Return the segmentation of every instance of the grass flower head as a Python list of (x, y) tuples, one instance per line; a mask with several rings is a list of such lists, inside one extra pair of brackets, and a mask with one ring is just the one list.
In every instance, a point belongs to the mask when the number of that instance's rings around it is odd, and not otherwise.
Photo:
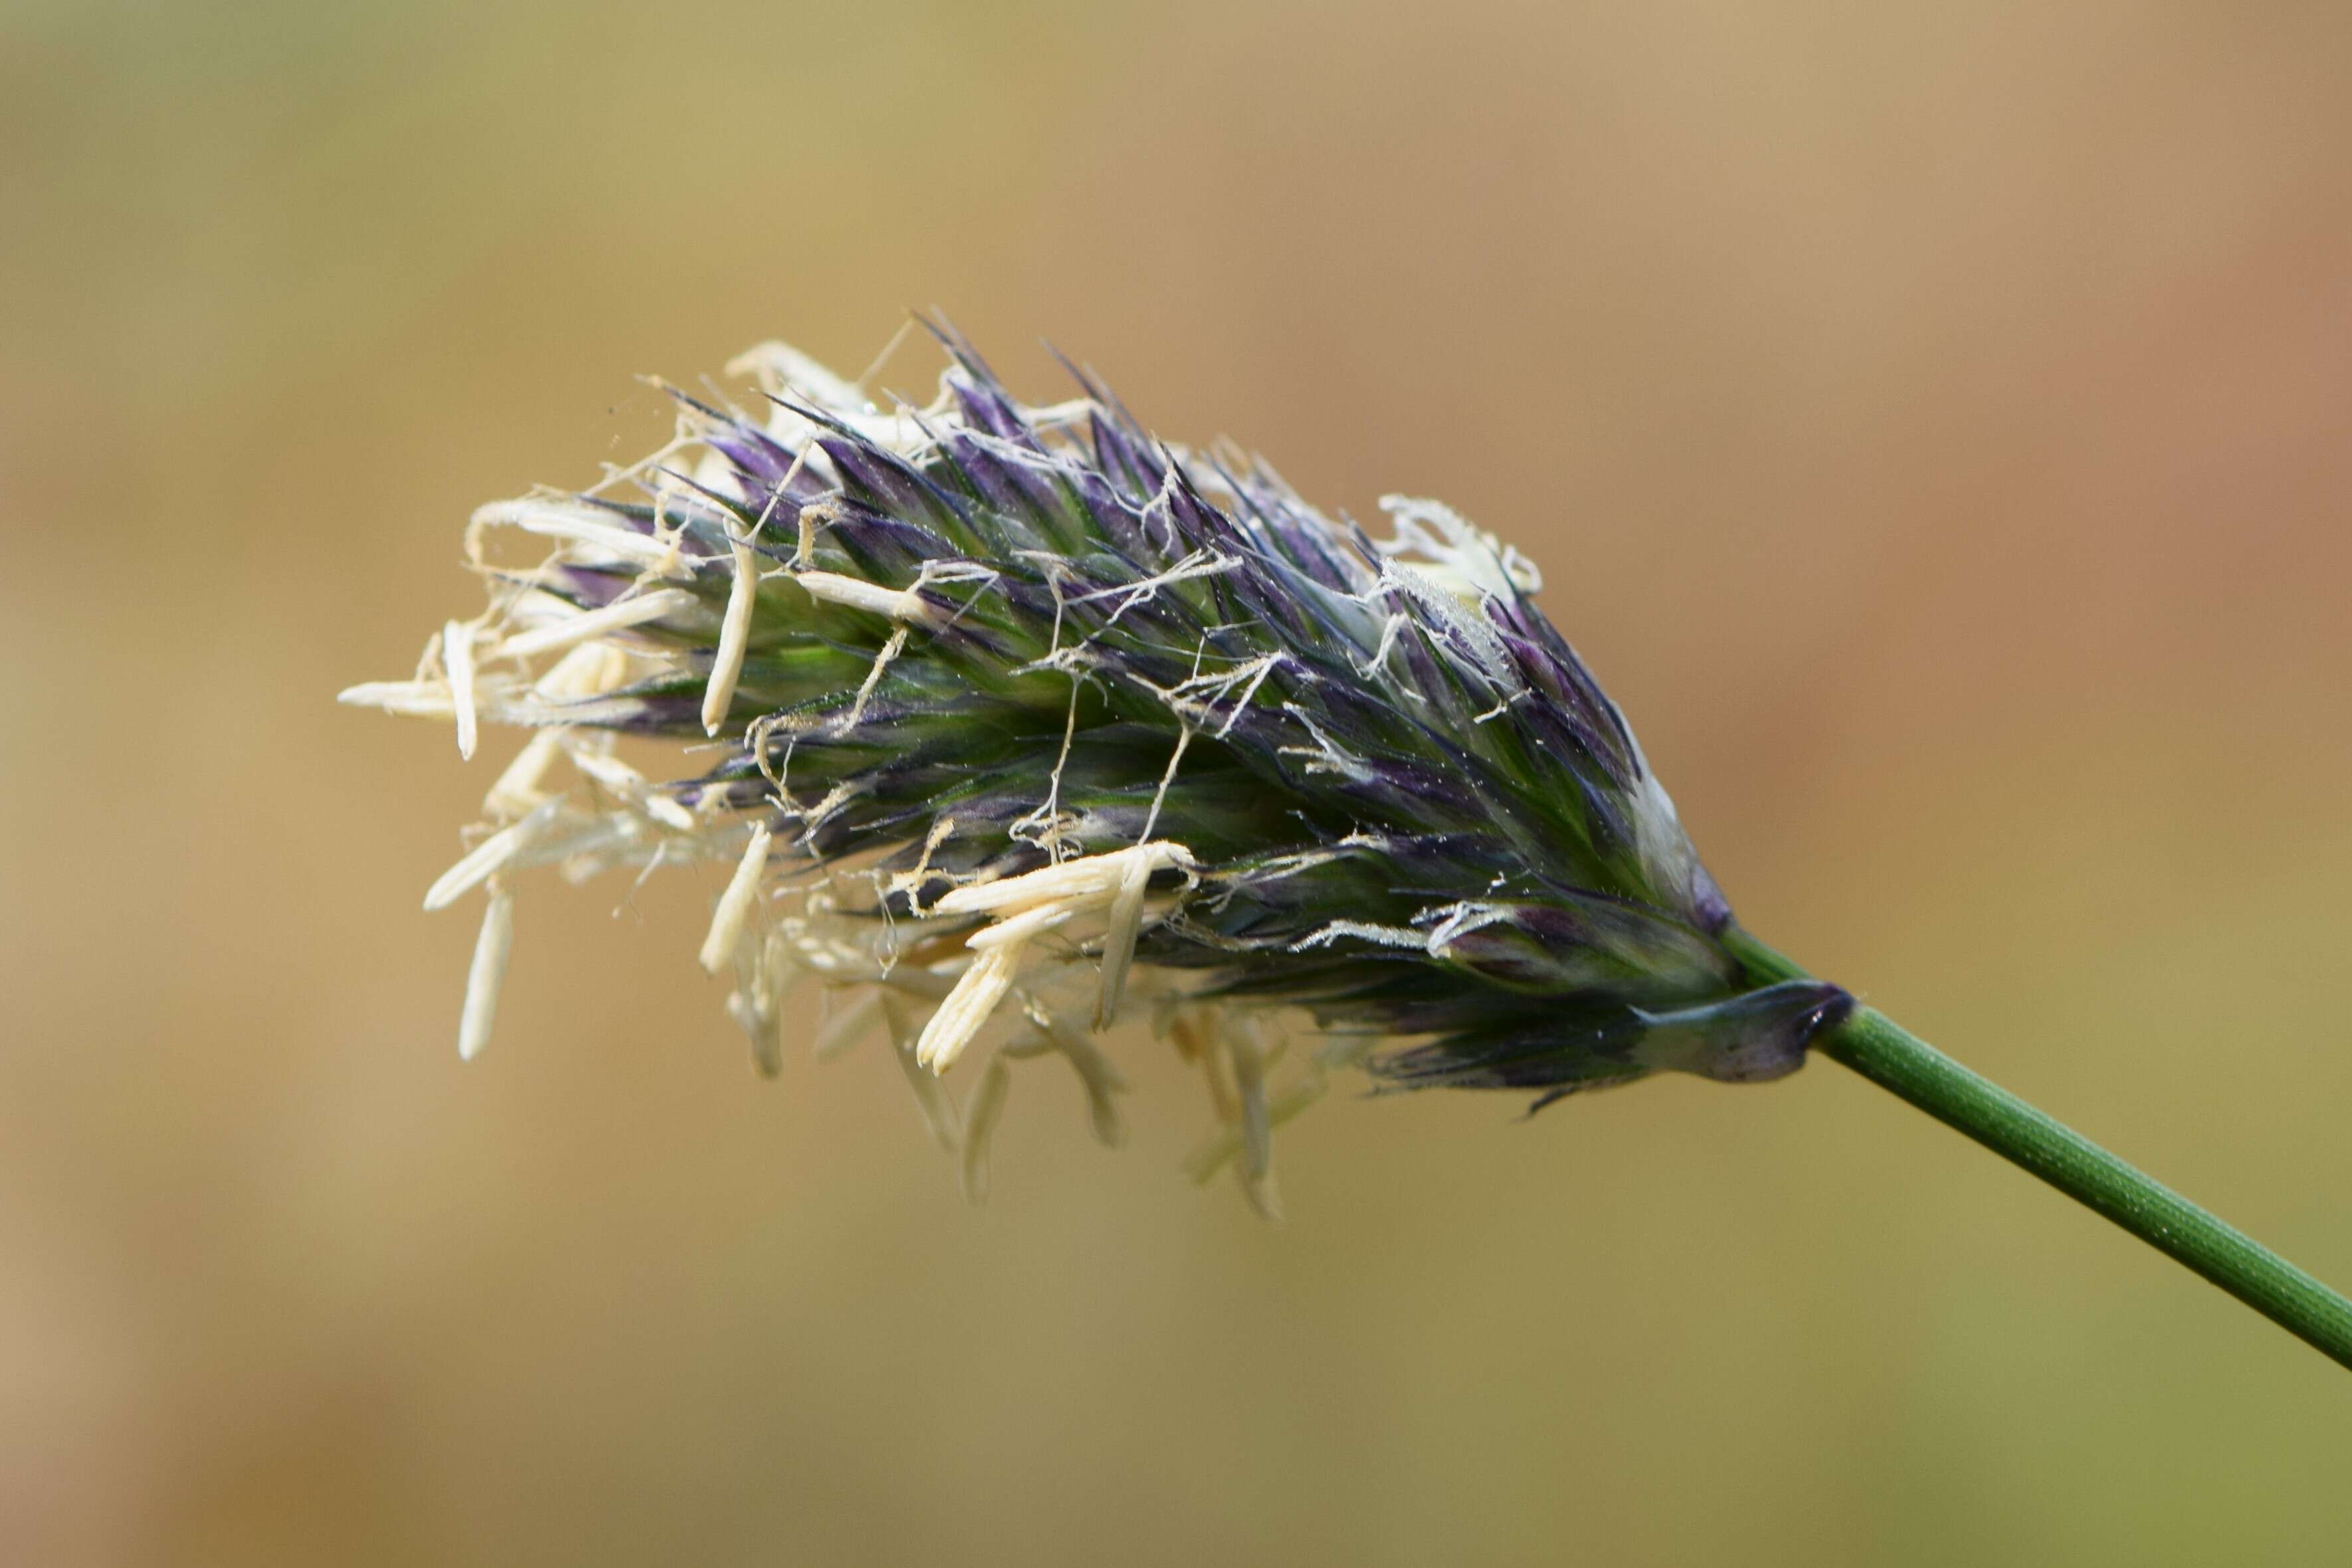
[[(1084, 1082), (1097, 1134), (1118, 1142), (1122, 1077), (1099, 1035), (1140, 1018), (1204, 1072), (1222, 1124), (1190, 1165), (1202, 1177), (1231, 1166), (1255, 1203), (1272, 1208), (1272, 1130), (1352, 1065), (1386, 1085), (1527, 1089), (1538, 1103), (1667, 1069), (1738, 1082), (1781, 1076), (1852, 1004), (1838, 988), (1802, 978), (1759, 986), (1722, 938), (1731, 917), (1622, 715), (1535, 603), (1540, 578), (1528, 559), (1433, 500), (1385, 497), (1386, 538), (1311, 508), (1264, 463), (1223, 446), (1198, 452), (1157, 441), (1089, 374), (1068, 402), (1022, 405), (951, 329), (930, 324), (949, 360), (932, 402), (889, 407), (782, 344), (755, 349), (730, 368), (758, 385), (748, 406), (679, 393), (676, 439), (582, 494), (537, 493), (478, 509), (466, 536), (488, 605), (436, 634), (414, 679), (352, 687), (343, 701), (451, 722), (466, 756), (484, 724), (533, 731), (489, 789), (467, 851), (425, 896), (436, 909), (483, 888), (488, 905), (463, 1011), (461, 1052), (482, 1047), (512, 936), (511, 884), (525, 873), (719, 863), (730, 869), (700, 950), (764, 1073), (780, 1069), (792, 988), (818, 987), (830, 1000), (819, 1054), (885, 1033), (935, 1133), (984, 1191), (987, 1145), (1019, 1064), (1057, 1057)], [(651, 779), (616, 754), (621, 736), (668, 737), (717, 755), (690, 778)], [(940, 1078), (977, 1056), (977, 1085), (958, 1109)]]

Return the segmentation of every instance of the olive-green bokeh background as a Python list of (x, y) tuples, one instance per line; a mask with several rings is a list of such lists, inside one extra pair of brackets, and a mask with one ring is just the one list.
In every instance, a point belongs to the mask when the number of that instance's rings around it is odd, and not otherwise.
[[(968, 1211), (879, 1057), (758, 1084), (693, 957), (706, 883), (531, 888), (494, 1048), (462, 1071), (451, 1047), (473, 922), (415, 907), (507, 744), (461, 768), (443, 730), (334, 707), (338, 686), (405, 673), (430, 626), (478, 601), (454, 559), (469, 507), (649, 445), (662, 414), (633, 372), (690, 378), (772, 334), (855, 371), (917, 304), (943, 306), (1032, 396), (1059, 395), (1040, 334), (1097, 365), (1159, 431), (1257, 445), (1312, 497), (1363, 514), (1390, 488), (1440, 495), (1528, 548), (1550, 580), (1544, 601), (1630, 708), (1717, 876), (1755, 928), (2328, 1276), (2352, 1281), (2352, 13), (2340, 6), (1199, 6), (16, 5), (0, 9), (0, 1557), (37, 1563), (2323, 1563), (2352, 1540), (2352, 1383), (2222, 1296), (1832, 1065), (1760, 1090), (1664, 1081), (1517, 1121), (1506, 1099), (1339, 1100), (1285, 1134), (1286, 1227), (1172, 1173), (1202, 1116), (1192, 1084), (1138, 1040), (1133, 1147), (1101, 1154), (1062, 1087), (1014, 1096), (992, 1208)], [(882, 379), (920, 393), (933, 369), (911, 350)]]

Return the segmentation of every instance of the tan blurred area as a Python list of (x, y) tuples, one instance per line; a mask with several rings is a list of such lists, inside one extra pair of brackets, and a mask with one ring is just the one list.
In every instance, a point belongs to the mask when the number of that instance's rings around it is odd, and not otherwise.
[[(1097, 366), (1161, 434), (1254, 445), (1313, 499), (1364, 517), (1386, 490), (1442, 496), (1539, 560), (1548, 607), (1630, 710), (1717, 876), (1754, 929), (2338, 1283), (2352, 1281), (2352, 13), (2340, 5), (1559, 7), (1543, 5), (158, 6), (21, 0), (0, 15), (0, 1561), (30, 1563), (2323, 1563), (2352, 1539), (2352, 1384), (2207, 1286), (1830, 1063), (1766, 1089), (1661, 1081), (1520, 1119), (1509, 1098), (1337, 1099), (1283, 1133), (1284, 1226), (1175, 1169), (1207, 1117), (1196, 1083), (1138, 1037), (1129, 1150), (1094, 1147), (1074, 1087), (1015, 1094), (987, 1209), (968, 1209), (879, 1054), (759, 1082), (693, 954), (715, 875), (527, 888), (498, 1039), (463, 1069), (453, 1049), (472, 918), (417, 909), (511, 737), (461, 766), (445, 728), (336, 707), (339, 686), (407, 674), (430, 628), (479, 602), (457, 552), (472, 506), (638, 454), (666, 428), (640, 371), (689, 381), (773, 335), (856, 373), (915, 307), (942, 307), (1027, 396), (1062, 395), (1041, 337)], [(920, 400), (937, 367), (917, 344), (879, 379)]]

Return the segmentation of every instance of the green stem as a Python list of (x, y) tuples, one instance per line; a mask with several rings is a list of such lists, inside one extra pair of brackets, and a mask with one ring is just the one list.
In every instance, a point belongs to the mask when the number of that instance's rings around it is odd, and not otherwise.
[[(1813, 1048), (2043, 1180), (2190, 1269), (2343, 1365), (2352, 1368), (2352, 1302), (2229, 1225), (2005, 1090), (1960, 1065), (1874, 1009), (1858, 1007), (1846, 1021), (1813, 1041)], [(1724, 938), (1758, 980), (1765, 982), (1807, 977), (1801, 968), (1735, 926)]]

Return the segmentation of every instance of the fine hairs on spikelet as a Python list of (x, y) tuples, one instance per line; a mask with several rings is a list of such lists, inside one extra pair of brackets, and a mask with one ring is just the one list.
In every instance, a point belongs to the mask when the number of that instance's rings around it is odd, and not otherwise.
[[(1255, 458), (1159, 443), (1087, 372), (1072, 402), (1023, 406), (945, 323), (926, 322), (949, 361), (927, 406), (887, 405), (791, 349), (766, 343), (729, 366), (757, 386), (740, 403), (678, 393), (676, 438), (582, 494), (537, 493), (478, 509), (466, 537), (488, 608), (436, 633), (414, 679), (351, 687), (343, 701), (452, 723), (468, 757), (481, 725), (533, 731), (489, 789), (464, 854), (425, 895), (434, 909), (487, 887), (488, 904), (461, 1017), (461, 1055), (482, 1048), (513, 938), (511, 892), (530, 869), (554, 865), (569, 879), (707, 862), (725, 876), (699, 954), (768, 1076), (813, 1012), (820, 1058), (881, 1035), (975, 1201), (1013, 1081), (1050, 1057), (1079, 1080), (1097, 1137), (1122, 1140), (1115, 1032), (1139, 1019), (1202, 1072), (1218, 1124), (1185, 1166), (1199, 1181), (1228, 1170), (1261, 1212), (1276, 1212), (1272, 1139), (1343, 1067), (1366, 1067), (1382, 1087), (1507, 1087), (1556, 1097), (1670, 1069), (1737, 1082), (1780, 1076), (1851, 1003), (1836, 988), (1803, 980), (1756, 986), (1719, 939), (1731, 918), (1619, 711), (1533, 601), (1540, 579), (1528, 559), (1436, 502), (1390, 497), (1391, 538), (1317, 513)], [(622, 736), (670, 738), (718, 758), (694, 777), (655, 782), (614, 753)], [(970, 1057), (982, 1061), (961, 1109), (942, 1077)], [(785, 1009), (803, 985), (822, 1007)]]

